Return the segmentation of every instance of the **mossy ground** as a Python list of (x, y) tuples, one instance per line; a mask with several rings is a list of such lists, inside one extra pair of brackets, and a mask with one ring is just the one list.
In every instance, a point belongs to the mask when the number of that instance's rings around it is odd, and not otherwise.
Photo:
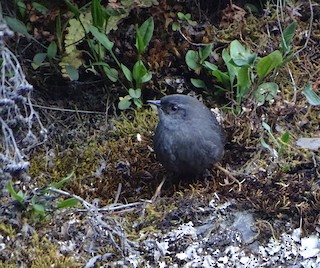
[[(308, 81), (319, 87), (314, 89), (319, 91), (320, 53), (318, 45), (320, 25), (318, 19), (313, 26), (308, 46), (284, 68), (280, 70), (275, 79), (279, 85), (280, 91), (273, 103), (258, 107), (249, 97), (243, 104), (243, 112), (237, 115), (224, 105), (213, 102), (213, 92), (207, 92), (204, 100), (209, 107), (222, 105), (223, 124), (227, 137), (226, 152), (221, 164), (236, 175), (239, 183), (232, 183), (220, 170), (212, 169), (206, 178), (196, 179), (192, 181), (171, 181), (170, 177), (156, 160), (152, 148), (152, 135), (158, 119), (153, 110), (147, 107), (134, 111), (129, 111), (117, 116), (105, 116), (100, 113), (74, 116), (60, 111), (48, 112), (40, 111), (48, 125), (55, 124), (50, 137), (50, 143), (43, 149), (36, 150), (32, 155), (30, 173), (32, 179), (30, 183), (17, 185), (30, 193), (36, 187), (44, 187), (74, 172), (74, 178), (63, 189), (90, 202), (99, 199), (99, 207), (111, 204), (116, 201), (124, 204), (151, 199), (163, 178), (167, 179), (161, 190), (161, 195), (155, 202), (129, 211), (107, 212), (121, 222), (130, 241), (140, 242), (150, 233), (158, 233), (179, 223), (187, 222), (198, 215), (191, 208), (208, 203), (214, 195), (219, 196), (221, 202), (232, 199), (237, 201), (244, 208), (254, 209), (258, 221), (267, 222), (272, 226), (275, 219), (293, 222), (302, 227), (306, 234), (313, 232), (319, 223), (318, 215), (320, 211), (319, 166), (319, 152), (300, 148), (295, 143), (298, 138), (319, 136), (320, 108), (310, 106), (300, 91)], [(72, 215), (51, 211), (44, 220), (34, 222), (31, 213), (19, 209), (10, 213), (16, 223), (6, 220), (1, 221), (0, 234), (8, 239), (5, 252), (12, 257), (6, 259), (1, 253), (0, 267), (16, 267), (16, 261), (26, 263), (31, 267), (80, 267), (90, 259), (90, 253), (85, 250), (78, 250), (79, 256), (62, 255), (59, 249), (62, 229), (64, 221), (68, 223)], [(205, 25), (206, 32), (211, 34), (205, 37), (218, 44), (217, 54), (233, 39), (240, 39), (245, 46), (263, 56), (277, 49), (280, 39), (280, 34), (266, 35), (266, 29), (271, 29), (278, 23), (274, 12), (269, 16), (258, 17), (248, 14), (238, 20), (225, 22), (219, 31), (215, 26)], [(172, 66), (172, 75), (176, 75), (184, 62), (183, 56), (191, 44), (180, 38), (174, 43), (174, 35), (167, 32), (170, 41), (166, 47), (162, 47), (162, 58), (156, 57), (157, 46), (154, 47), (154, 53), (147, 58), (158, 73), (159, 81), (153, 81), (153, 87), (162, 88), (163, 82), (160, 73), (171, 74), (167, 67), (174, 57), (177, 64)], [(261, 144), (261, 133), (274, 149), (279, 149), (262, 127), (262, 121), (268, 122), (274, 136), (279, 142), (284, 132), (288, 131), (290, 135), (289, 142), (283, 145), (278, 158), (274, 158)], [(28, 237), (19, 235), (25, 223), (32, 225), (34, 229)], [(301, 48), (306, 40), (302, 35), (298, 34), (293, 45), (295, 50)], [(298, 23), (297, 33), (302, 33), (308, 26), (308, 22), (295, 18)], [(75, 210), (76, 223), (86, 225), (86, 217)], [(79, 93), (79, 98), (73, 99), (77, 107), (82, 107), (82, 101), (88, 93)], [(265, 225), (259, 224), (262, 234), (274, 235)], [(97, 106), (102, 95), (89, 97)], [(113, 247), (105, 245), (105, 252), (117, 252)], [(151, 92), (149, 87), (148, 97), (161, 96)], [(26, 248), (20, 251), (16, 250), (17, 243)], [(12, 207), (12, 203), (6, 199), (7, 206)], [(66, 103), (71, 100), (62, 98), (62, 102)], [(277, 229), (275, 236), (280, 233), (282, 229)], [(84, 105), (90, 108), (90, 100)], [(173, 89), (168, 89), (167, 93), (172, 93)], [(81, 243), (81, 238), (73, 240)], [(168, 7), (161, 12), (168, 12)], [(288, 73), (289, 68), (293, 78)]]

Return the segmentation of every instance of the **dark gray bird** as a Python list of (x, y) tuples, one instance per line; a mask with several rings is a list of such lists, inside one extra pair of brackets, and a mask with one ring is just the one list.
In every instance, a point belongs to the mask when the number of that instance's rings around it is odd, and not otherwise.
[(156, 101), (148, 101), (148, 103), (156, 105), (158, 109), (158, 113), (160, 120), (156, 128), (153, 142), (156, 155), (158, 159), (166, 169), (182, 177), (193, 177), (199, 175), (212, 165), (223, 158), (224, 151), (225, 137), (224, 132), (213, 113), (202, 103), (195, 98), (186, 95), (174, 94), (162, 98)]

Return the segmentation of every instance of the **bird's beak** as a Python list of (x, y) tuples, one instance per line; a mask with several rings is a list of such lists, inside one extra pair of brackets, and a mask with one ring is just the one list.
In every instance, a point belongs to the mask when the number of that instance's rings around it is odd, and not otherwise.
[(158, 107), (162, 106), (161, 105), (161, 101), (159, 100), (148, 100), (147, 102), (148, 104), (152, 104)]

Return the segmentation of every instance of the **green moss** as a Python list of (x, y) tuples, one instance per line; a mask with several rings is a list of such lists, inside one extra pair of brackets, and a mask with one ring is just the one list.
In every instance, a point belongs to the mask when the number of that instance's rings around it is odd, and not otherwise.
[(0, 234), (3, 235), (9, 236), (10, 238), (14, 237), (16, 233), (15, 231), (10, 224), (8, 224), (0, 223)]
[[(36, 268), (51, 267), (81, 267), (82, 265), (71, 257), (67, 257), (60, 254), (58, 246), (52, 243), (45, 237), (41, 238), (35, 233), (29, 241), (25, 239), (19, 242), (21, 244), (22, 242), (24, 246), (16, 247), (14, 243), (10, 249), (10, 260), (3, 263), (0, 263), (0, 267), (7, 267), (5, 268), (14, 267), (18, 267), (15, 262), (23, 263), (28, 267)], [(6, 251), (9, 250), (7, 245)]]
[(127, 137), (139, 134), (147, 134), (149, 137), (151, 133), (154, 130), (158, 120), (156, 113), (151, 109), (147, 109), (142, 111), (140, 110), (135, 110), (133, 116), (128, 116), (128, 114), (122, 113), (119, 120), (112, 119), (115, 128), (112, 132), (117, 135), (123, 136)]

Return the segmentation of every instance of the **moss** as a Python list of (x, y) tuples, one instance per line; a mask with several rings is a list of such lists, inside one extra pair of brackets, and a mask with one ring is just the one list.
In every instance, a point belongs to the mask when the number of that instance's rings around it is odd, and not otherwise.
[[(81, 264), (73, 258), (64, 256), (60, 253), (58, 246), (52, 243), (45, 237), (39, 238), (38, 234), (34, 234), (32, 238), (28, 242), (25, 238), (22, 242), (25, 245), (19, 247), (18, 251), (15, 243), (12, 244), (10, 250), (10, 259), (0, 264), (0, 267), (18, 267), (16, 264), (17, 262), (25, 264), (28, 267), (38, 268), (47, 267), (80, 267), (84, 264)], [(8, 244), (6, 250), (8, 253)]]
[(4, 236), (10, 236), (8, 237), (13, 238), (16, 234), (15, 230), (13, 229), (12, 225), (8, 224), (0, 223), (0, 234)]

